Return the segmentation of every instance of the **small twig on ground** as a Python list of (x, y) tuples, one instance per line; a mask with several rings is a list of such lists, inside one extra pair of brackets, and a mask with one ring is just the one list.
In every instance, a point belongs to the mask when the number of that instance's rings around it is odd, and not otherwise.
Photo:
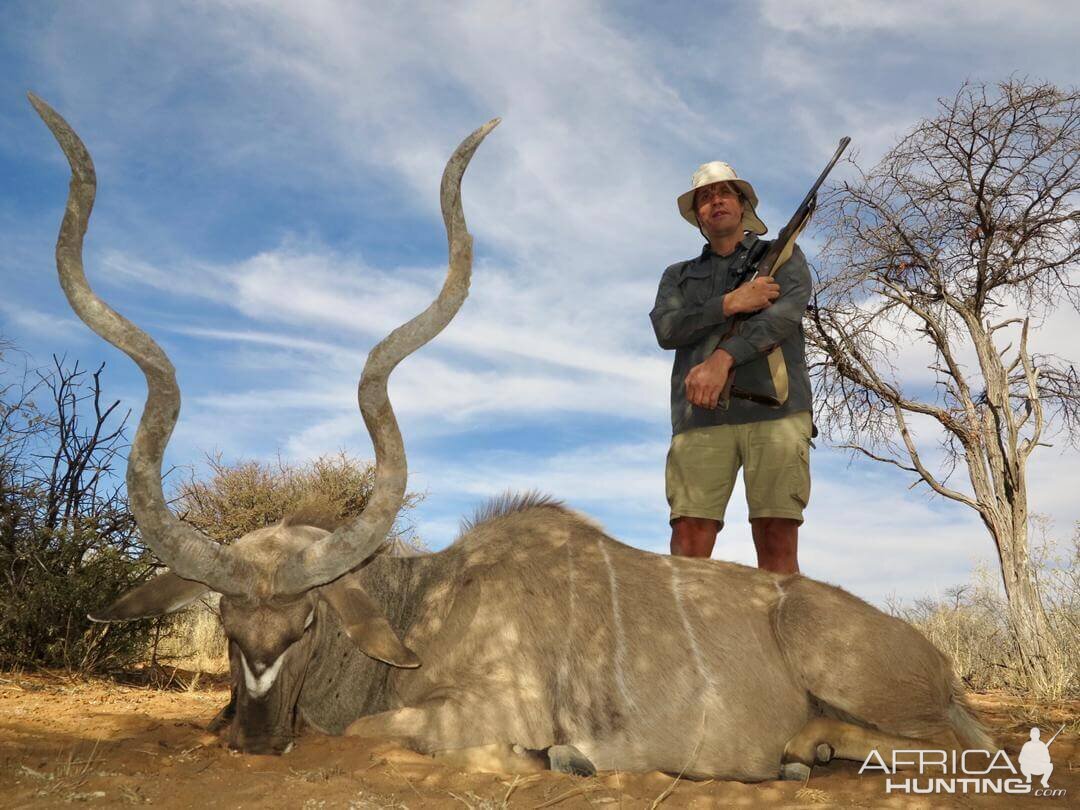
[(829, 804), (831, 797), (827, 792), (818, 789), (804, 787), (795, 792), (795, 798), (801, 801), (812, 804)]
[(660, 794), (653, 802), (650, 806), (650, 810), (654, 810), (670, 796), (673, 792), (689, 766), (696, 758), (703, 743), (704, 737), (702, 736), (691, 755), (682, 769), (665, 791)]
[(650, 805), (650, 810), (654, 810), (670, 796), (674, 791), (681, 778), (681, 773), (672, 782)]
[(520, 786), (532, 783), (540, 779), (544, 774), (535, 774), (524, 779), (519, 775), (515, 775), (512, 783), (508, 783), (504, 782), (503, 784), (508, 784), (508, 788), (503, 798), (503, 804), (507, 803), (512, 793)]

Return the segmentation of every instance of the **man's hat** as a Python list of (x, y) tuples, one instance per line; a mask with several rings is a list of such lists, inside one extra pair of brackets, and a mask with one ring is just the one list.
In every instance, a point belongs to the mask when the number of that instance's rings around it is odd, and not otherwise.
[(678, 208), (683, 217), (696, 228), (700, 228), (694, 207), (694, 197), (697, 189), (717, 182), (729, 182), (738, 188), (743, 197), (744, 211), (742, 222), (742, 229), (762, 236), (768, 229), (756, 214), (757, 196), (751, 184), (739, 178), (729, 164), (717, 160), (701, 165), (693, 175), (691, 189), (677, 198)]

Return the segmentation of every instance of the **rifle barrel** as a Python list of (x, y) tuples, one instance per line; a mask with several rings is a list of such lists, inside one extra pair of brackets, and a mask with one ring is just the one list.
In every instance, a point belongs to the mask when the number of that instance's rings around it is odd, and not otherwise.
[(1066, 724), (1062, 724), (1062, 725), (1046, 744), (1048, 748), (1060, 734), (1063, 729), (1064, 729)]
[(809, 205), (826, 178), (834, 167), (849, 144), (851, 140), (849, 136), (845, 136), (840, 139), (838, 147), (832, 158), (824, 170), (819, 176), (800, 206), (800, 207)]

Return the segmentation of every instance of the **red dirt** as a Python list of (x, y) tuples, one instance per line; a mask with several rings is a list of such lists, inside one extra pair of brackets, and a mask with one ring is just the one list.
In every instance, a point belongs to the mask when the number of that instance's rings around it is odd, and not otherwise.
[(55, 675), (0, 675), (0, 807), (46, 807), (78, 802), (100, 807), (143, 804), (171, 808), (365, 808), (466, 807), (489, 810), (505, 807), (697, 808), (728, 807), (950, 807), (995, 808), (1075, 806), (1080, 795), (1080, 701), (1033, 707), (1007, 694), (974, 695), (973, 702), (987, 726), (1014, 759), (1033, 724), (1051, 732), (1063, 723), (1068, 725), (1050, 750), (1056, 766), (1049, 785), (1068, 791), (1062, 798), (972, 795), (924, 797), (886, 795), (884, 776), (858, 775), (858, 763), (841, 762), (815, 767), (808, 783), (776, 782), (750, 784), (678, 780), (666, 774), (603, 773), (592, 779), (549, 773), (520, 777), (455, 771), (394, 745), (308, 734), (299, 739), (293, 751), (284, 757), (244, 756), (231, 753), (203, 728), (229, 697), (221, 685), (193, 691), (166, 691)]

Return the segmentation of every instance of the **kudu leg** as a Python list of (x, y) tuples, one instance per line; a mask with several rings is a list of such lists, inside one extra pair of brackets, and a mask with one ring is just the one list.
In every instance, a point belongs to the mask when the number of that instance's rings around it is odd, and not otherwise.
[(236, 688), (233, 686), (230, 696), (230, 700), (208, 724), (207, 730), (212, 733), (218, 733), (223, 731), (232, 722), (236, 712)]
[(390, 710), (359, 718), (347, 727), (344, 734), (348, 736), (401, 738), (409, 741), (411, 747), (423, 748), (426, 753), (448, 747), (443, 742), (445, 730), (462, 728), (462, 719), (456, 709), (444, 700), (432, 703)]
[(470, 717), (475, 717), (477, 713), (450, 701), (441, 700), (410, 707), (391, 710), (360, 718), (346, 727), (345, 735), (394, 739), (406, 747), (432, 756), (441, 763), (461, 769), (509, 773), (533, 773), (549, 769), (549, 759), (545, 751), (528, 749), (505, 741), (491, 741)]
[(435, 760), (439, 763), (459, 770), (514, 774), (528, 774), (542, 772), (549, 769), (547, 760), (541, 752), (532, 751), (505, 743), (494, 743), (485, 745), (438, 751), (432, 753)]
[(942, 735), (940, 740), (922, 740), (890, 734), (828, 717), (817, 717), (810, 720), (786, 745), (783, 758), (785, 763), (800, 763), (808, 766), (837, 758), (864, 762), (871, 751), (876, 750), (885, 763), (892, 763), (894, 750), (951, 750), (959, 747), (953, 735), (946, 733)]

